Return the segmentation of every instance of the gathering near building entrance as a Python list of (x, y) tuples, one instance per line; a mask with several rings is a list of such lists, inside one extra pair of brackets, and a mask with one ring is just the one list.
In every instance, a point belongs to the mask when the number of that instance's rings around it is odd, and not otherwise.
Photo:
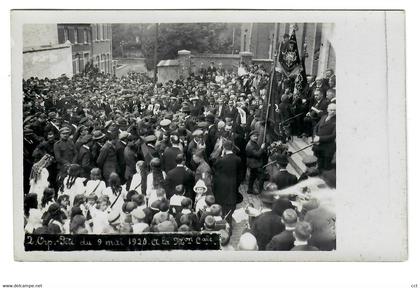
[(336, 249), (335, 211), (336, 177), (336, 63), (334, 47), (334, 25), (321, 23), (252, 23), (232, 24), (220, 23), (156, 24), (60, 24), (26, 25), (24, 29), (23, 74), (23, 157), (24, 229), (26, 234), (93, 235), (160, 233), (197, 233), (216, 232), (220, 234), (220, 250), (273, 251), (330, 251)]

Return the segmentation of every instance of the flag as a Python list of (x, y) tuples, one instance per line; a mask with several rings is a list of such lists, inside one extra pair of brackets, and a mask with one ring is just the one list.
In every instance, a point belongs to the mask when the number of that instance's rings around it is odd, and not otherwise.
[(265, 107), (265, 115), (262, 116), (267, 117), (266, 121), (268, 138), (275, 140), (275, 139), (280, 137), (279, 119), (279, 113), (276, 111), (281, 101), (281, 97), (284, 92), (281, 83), (288, 83), (291, 92), (296, 93), (302, 96), (304, 95), (308, 85), (307, 86), (306, 72), (304, 62), (304, 57), (301, 59), (299, 55), (299, 51), (296, 39), (295, 29), (293, 31), (290, 38), (288, 41), (281, 43), (278, 56), (276, 60), (278, 60), (280, 65), (273, 65), (278, 67), (279, 71), (273, 68), (271, 75), (269, 91)]
[(293, 30), (290, 39), (286, 42), (282, 44), (280, 48), (278, 60), (280, 65), (280, 69), (285, 79), (288, 79), (289, 83), (292, 83), (293, 91), (292, 89), (293, 94), (303, 95), (307, 87), (306, 71), (305, 66), (305, 50), (303, 53), (303, 58), (300, 57), (297, 42), (295, 30)]

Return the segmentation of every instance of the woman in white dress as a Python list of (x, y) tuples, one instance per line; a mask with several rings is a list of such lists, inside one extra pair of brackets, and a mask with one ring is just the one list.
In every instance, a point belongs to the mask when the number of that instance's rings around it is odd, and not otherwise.
[(146, 191), (147, 172), (146, 167), (146, 162), (144, 161), (138, 161), (136, 164), (136, 172), (138, 172), (133, 175), (130, 185), (130, 187), (129, 191), (133, 191), (133, 190), (139, 193), (144, 195)]
[[(156, 191), (165, 187), (163, 187), (166, 176), (165, 172), (161, 170), (161, 163), (159, 159), (160, 158), (153, 158), (150, 163), (151, 168), (151, 172), (148, 174), (147, 178), (147, 182), (146, 197), (148, 200), (151, 199), (156, 199), (157, 197)], [(152, 201), (148, 201), (148, 206), (150, 206)]]
[(47, 167), (52, 163), (53, 158), (50, 154), (45, 154), (38, 162), (33, 165), (30, 176), (30, 189), (29, 193), (33, 193), (37, 194), (38, 203), (42, 203), (41, 202), (45, 188), (48, 188), (50, 184), (48, 180), (49, 174)]

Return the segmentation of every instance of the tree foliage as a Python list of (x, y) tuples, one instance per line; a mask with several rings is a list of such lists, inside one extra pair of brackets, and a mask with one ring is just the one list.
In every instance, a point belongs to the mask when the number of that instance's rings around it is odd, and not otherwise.
[[(173, 24), (165, 23), (159, 25), (157, 59), (159, 61), (165, 59), (173, 59), (177, 57), (177, 51), (185, 49), (190, 51), (194, 54), (203, 53), (231, 53), (239, 50), (240, 42), (240, 24), (214, 23), (177, 23)], [(146, 59), (146, 63), (149, 69), (154, 67), (154, 50), (156, 30), (156, 24), (117, 24), (113, 26), (113, 57), (122, 57), (121, 41), (128, 43), (127, 46), (137, 39), (140, 43), (141, 51)], [(235, 29), (235, 47), (232, 46), (233, 42), (233, 29)]]

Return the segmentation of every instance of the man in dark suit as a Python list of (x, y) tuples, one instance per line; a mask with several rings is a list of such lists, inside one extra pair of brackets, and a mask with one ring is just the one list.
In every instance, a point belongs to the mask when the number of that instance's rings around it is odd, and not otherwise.
[(227, 106), (223, 107), (222, 115), (221, 115), (223, 120), (224, 119), (229, 118), (233, 120), (235, 123), (238, 116), (238, 112), (239, 113), (237, 109), (234, 105), (233, 100), (229, 100)]
[(315, 127), (314, 132), (315, 137), (314, 138), (315, 145), (313, 146), (313, 150), (315, 155), (318, 159), (318, 170), (330, 170), (331, 162), (336, 151), (336, 144), (335, 140), (336, 136), (336, 104), (332, 103), (328, 107), (328, 114), (322, 117)]
[(297, 221), (297, 214), (295, 210), (291, 209), (286, 209), (283, 213), (281, 222), (285, 225), (285, 230), (279, 234), (273, 237), (266, 247), (266, 251), (289, 251), (294, 247), (294, 243), (295, 239), (293, 235)]
[(163, 170), (167, 173), (171, 170), (175, 168), (177, 164), (176, 162), (176, 158), (178, 154), (182, 154), (182, 152), (179, 148), (179, 139), (177, 135), (172, 135), (171, 134), (170, 139), (171, 146), (166, 148), (162, 156), (162, 164)]
[(211, 153), (213, 150), (217, 140), (217, 125), (215, 125), (215, 117), (213, 114), (209, 114), (206, 116), (206, 120), (209, 125), (207, 134), (205, 136), (206, 154), (207, 158), (209, 158)]
[(310, 108), (309, 112), (307, 112), (305, 119), (304, 117), (306, 131), (307, 135), (312, 136), (313, 134), (313, 128), (315, 125), (322, 117), (323, 116), (327, 114), (327, 109), (329, 102), (321, 92), (321, 91), (317, 89), (314, 93), (314, 98), (315, 102)]
[(91, 150), (91, 148), (93, 144), (92, 135), (89, 134), (82, 137), (81, 141), (82, 145), (79, 150), (76, 163), (79, 164), (81, 168), (81, 174), (80, 176), (87, 178), (89, 178), (91, 169), (95, 167), (95, 164)]
[(248, 185), (248, 189), (247, 194), (253, 194), (253, 188), (255, 180), (257, 180), (258, 188), (258, 194), (261, 193), (263, 186), (263, 177), (264, 175), (262, 170), (263, 162), (263, 155), (265, 151), (265, 142), (261, 146), (257, 143), (259, 135), (258, 131), (254, 131), (250, 133), (250, 139), (245, 148), (247, 158), (246, 163), (250, 170), (250, 173)]
[(251, 225), (251, 232), (257, 240), (259, 250), (265, 250), (267, 245), (275, 235), (280, 234), (285, 229), (284, 225), (281, 220), (281, 216), (276, 213), (272, 210), (272, 205), (275, 200), (272, 194), (270, 194), (268, 190), (261, 193), (261, 199), (263, 207), (260, 215), (255, 218)]
[(294, 243), (294, 247), (290, 250), (293, 251), (320, 251), (317, 247), (309, 245), (307, 241), (311, 238), (312, 228), (310, 223), (303, 221), (302, 222), (298, 222), (295, 229), (293, 233), (295, 239)]
[(112, 139), (113, 135), (108, 135), (108, 140), (103, 146), (100, 151), (97, 161), (98, 168), (100, 168), (102, 172), (103, 178), (108, 184), (109, 176), (110, 176), (112, 172), (114, 172), (118, 174), (120, 173), (119, 168), (120, 167), (118, 161), (117, 151), (115, 143), (117, 139)]
[(224, 217), (229, 213), (228, 217), (225, 219), (231, 224), (231, 216), (236, 207), (237, 199), (237, 192), (241, 161), (239, 157), (233, 153), (233, 143), (227, 139), (223, 144), (223, 148), (222, 155), (224, 155), (215, 162), (213, 167), (214, 169), (214, 194), (216, 201), (216, 203), (221, 205)]
[(270, 180), (270, 182), (272, 182), (276, 184), (279, 190), (284, 189), (293, 185), (297, 183), (297, 177), (286, 170), (286, 168), (288, 164), (288, 160), (286, 155), (282, 154), (278, 154), (274, 156), (276, 161), (277, 161), (275, 165), (276, 165), (278, 169), (279, 170), (274, 172)]
[(125, 183), (126, 178), (125, 177), (125, 170), (126, 166), (125, 159), (124, 151), (127, 145), (127, 139), (130, 134), (128, 132), (124, 131), (119, 134), (119, 139), (115, 140), (115, 144), (117, 155), (117, 160), (119, 167), (118, 169), (120, 178), (122, 181), (122, 183)]
[(137, 154), (136, 152), (137, 148), (135, 144), (135, 140), (136, 140), (133, 135), (131, 135), (127, 137), (127, 145), (124, 150), (125, 168), (124, 176), (125, 176), (126, 181), (131, 181), (132, 176), (136, 173)]
[(214, 65), (214, 62), (210, 62), (210, 66), (207, 68), (207, 72), (212, 74), (215, 73), (216, 73), (217, 69)]
[(165, 188), (167, 199), (170, 199), (173, 195), (176, 186), (182, 184), (185, 189), (185, 196), (193, 200), (194, 202), (194, 194), (193, 190), (194, 182), (194, 173), (187, 167), (183, 164), (184, 160), (183, 154), (178, 154), (176, 157), (176, 163), (177, 163), (176, 167), (169, 171), (165, 180)]

